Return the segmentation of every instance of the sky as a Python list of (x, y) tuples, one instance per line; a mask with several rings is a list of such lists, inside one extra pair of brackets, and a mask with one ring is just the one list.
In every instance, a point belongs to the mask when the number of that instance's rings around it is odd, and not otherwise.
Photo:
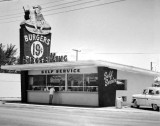
[(150, 63), (153, 62), (153, 67), (155, 71), (160, 71), (160, 49), (160, 35), (159, 37), (160, 29), (160, 0), (17, 0), (5, 1), (0, 0), (0, 43), (6, 45), (11, 43), (17, 47), (19, 56), (19, 34), (20, 24), (24, 19), (23, 6), (28, 6), (41, 5), (42, 9), (42, 13), (45, 19), (50, 25), (52, 29), (51, 52), (55, 52), (59, 55), (68, 55), (68, 61), (76, 61), (76, 53), (73, 49), (81, 50), (78, 54), (78, 60), (102, 60), (138, 67), (148, 69), (150, 69)]

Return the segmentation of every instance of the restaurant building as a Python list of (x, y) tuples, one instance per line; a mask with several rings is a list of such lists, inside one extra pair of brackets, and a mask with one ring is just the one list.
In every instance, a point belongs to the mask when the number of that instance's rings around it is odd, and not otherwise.
[(86, 61), (68, 62), (67, 55), (57, 57), (55, 53), (50, 53), (51, 39), (51, 27), (43, 18), (43, 16), (41, 13), (41, 18), (37, 17), (37, 19), (42, 19), (44, 20), (37, 20), (36, 22), (32, 19), (38, 15), (35, 13), (39, 13), (42, 8), (39, 6), (34, 6), (33, 8), (27, 9), (24, 8), (25, 14), (25, 19), (20, 25), (20, 65), (4, 66), (0, 67), (3, 69), (21, 71), (21, 96), (22, 102), (27, 103), (49, 104), (49, 90), (53, 85), (56, 90), (53, 100), (53, 104), (62, 105), (94, 106), (98, 107), (110, 106), (114, 106), (117, 97), (123, 97), (123, 104), (127, 105), (131, 103), (131, 98), (132, 94), (137, 93), (141, 93), (142, 89), (153, 84), (154, 80), (159, 74), (155, 72), (143, 69), (105, 61), (96, 61), (92, 60)]
[(131, 96), (136, 93), (141, 93), (142, 89), (152, 85), (154, 83), (154, 79), (159, 75), (159, 73), (152, 71), (140, 68), (110, 62), (104, 61), (98, 61), (90, 60), (88, 61), (66, 62), (43, 63), (35, 64), (10, 65), (6, 66), (2, 66), (2, 69), (14, 70), (21, 71), (21, 92), (22, 102), (28, 103), (49, 104), (49, 88), (53, 86), (55, 87), (56, 91), (54, 95), (53, 104), (62, 105), (68, 105), (89, 106), (95, 106), (99, 107), (110, 106), (114, 106), (117, 97), (123, 97), (123, 105), (131, 105)]

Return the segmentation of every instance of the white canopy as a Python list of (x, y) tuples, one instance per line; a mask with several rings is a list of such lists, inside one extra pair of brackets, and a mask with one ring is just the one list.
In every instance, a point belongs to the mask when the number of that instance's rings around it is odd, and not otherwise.
[(46, 69), (44, 70), (53, 69), (67, 68), (84, 67), (91, 67), (96, 66), (94, 67), (102, 66), (111, 68), (123, 71), (133, 72), (136, 73), (140, 73), (147, 74), (158, 75), (156, 76), (160, 75), (160, 73), (158, 72), (152, 71), (145, 69), (132, 66), (124, 65), (116, 63), (106, 61), (88, 60), (86, 61), (79, 61), (65, 62), (61, 62), (45, 63), (30, 64), (14, 65), (9, 65), (1, 66), (1, 69), (12, 70), (20, 71), (33, 70), (42, 70)]

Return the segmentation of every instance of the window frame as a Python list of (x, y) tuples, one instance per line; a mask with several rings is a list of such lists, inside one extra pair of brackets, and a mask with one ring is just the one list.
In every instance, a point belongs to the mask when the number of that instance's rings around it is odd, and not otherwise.
[[(98, 92), (98, 87), (99, 89), (98, 82), (98, 73), (83, 73), (79, 74), (56, 74), (40, 75), (29, 75), (29, 81), (28, 85), (31, 86), (32, 86), (32, 88), (28, 88), (28, 90), (34, 90), (35, 87), (40, 88), (41, 88), (41, 91), (43, 87), (44, 91), (48, 91), (49, 89), (52, 85), (52, 83), (50, 86), (49, 83), (48, 77), (51, 76), (63, 76), (64, 84), (63, 86), (57, 85), (55, 86), (53, 85), (55, 88), (58, 88), (57, 92), (58, 91), (64, 91), (68, 92), (72, 90), (68, 90), (68, 87), (72, 87), (77, 88), (77, 90), (73, 90), (77, 92), (77, 91), (84, 92)], [(82, 83), (81, 81), (81, 85), (73, 86), (69, 85), (68, 82), (68, 75), (75, 75), (75, 76), (79, 75), (83, 76), (81, 78)], [(34, 78), (34, 77), (38, 77), (36, 76), (45, 76), (45, 81), (43, 85), (34, 85), (34, 82), (35, 81), (33, 81), (33, 84), (30, 84), (30, 78), (33, 78), (33, 79), (34, 80)], [(89, 75), (93, 76), (93, 78), (91, 77), (92, 79), (96, 78), (96, 86), (90, 85), (85, 85), (85, 79), (86, 75), (89, 76)], [(64, 88), (62, 89), (64, 90), (60, 90), (60, 87)], [(80, 89), (81, 88), (83, 89)]]
[[(127, 90), (127, 79), (117, 79), (117, 81), (121, 82), (121, 80), (123, 84), (124, 83), (124, 89), (117, 89), (120, 90)], [(121, 85), (119, 84), (115, 83), (117, 84), (115, 85)], [(123, 82), (123, 81), (124, 81), (125, 82)]]

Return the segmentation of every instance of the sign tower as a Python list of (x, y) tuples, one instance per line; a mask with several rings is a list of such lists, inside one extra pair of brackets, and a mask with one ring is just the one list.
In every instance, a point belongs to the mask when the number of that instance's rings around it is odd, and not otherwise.
[[(50, 25), (46, 22), (41, 11), (42, 10), (41, 6), (37, 5), (37, 6), (32, 7), (26, 6), (28, 7), (23, 7), (25, 15), (24, 16), (24, 20), (20, 25), (20, 64), (27, 64), (40, 63), (44, 63), (48, 61), (48, 58), (50, 54), (51, 36), (51, 32), (50, 34), (51, 29)], [(26, 103), (27, 101), (27, 96), (28, 82), (29, 80), (28, 75), (28, 71), (21, 71), (21, 98), (23, 103)]]

